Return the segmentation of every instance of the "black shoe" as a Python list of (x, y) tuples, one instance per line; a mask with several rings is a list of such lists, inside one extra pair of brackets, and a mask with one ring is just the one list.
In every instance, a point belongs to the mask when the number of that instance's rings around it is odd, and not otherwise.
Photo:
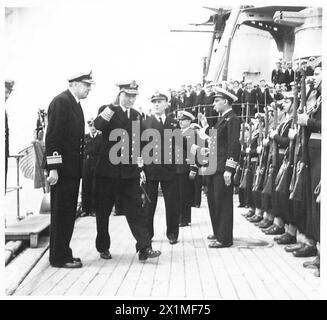
[(315, 246), (309, 246), (311, 245), (303, 244), (305, 245), (301, 248), (297, 250), (292, 252), (295, 257), (309, 257), (316, 256), (317, 254), (317, 250)]
[(91, 212), (90, 216), (91, 215), (93, 217), (97, 216), (96, 215), (96, 213), (95, 212)]
[(263, 232), (267, 235), (281, 235), (285, 233), (285, 231), (284, 227), (280, 227), (274, 224), (272, 226), (267, 229), (263, 230)]
[(279, 239), (277, 239), (277, 243), (281, 245), (287, 245), (296, 243), (296, 237), (291, 235), (292, 234), (287, 233), (283, 234), (280, 238), (279, 236)]
[(73, 261), (77, 262), (81, 262), (81, 259), (77, 257), (72, 257)]
[(52, 267), (59, 268), (80, 268), (82, 267), (82, 263), (77, 261), (71, 260), (73, 261), (65, 262), (67, 263), (57, 264), (51, 264)]
[(169, 238), (169, 243), (172, 245), (176, 244), (178, 242), (176, 238)]
[(246, 218), (249, 218), (253, 216), (254, 216), (255, 212), (256, 211), (250, 210), (246, 213), (245, 214), (241, 214)]
[(206, 237), (208, 238), (206, 239), (213, 241), (217, 240), (216, 236), (214, 235), (210, 235)]
[(312, 269), (319, 269), (320, 267), (320, 257), (318, 256), (312, 261), (306, 261), (303, 263), (303, 267), (305, 268)]
[(140, 261), (144, 261), (148, 259), (149, 258), (155, 258), (161, 255), (161, 251), (157, 250), (153, 250), (153, 249), (149, 247), (150, 248), (143, 249), (139, 251), (139, 259)]
[(103, 259), (112, 259), (112, 257), (109, 251), (110, 250), (106, 250), (106, 251), (100, 253), (100, 257)]
[(300, 249), (305, 245), (301, 242), (299, 242), (295, 244), (288, 245), (283, 249), (287, 252), (292, 252)]
[(273, 223), (273, 221), (266, 219), (264, 219), (258, 223), (255, 223), (255, 225), (259, 227), (261, 229), (266, 229), (270, 227)]
[(232, 242), (228, 243), (222, 243), (218, 241), (215, 241), (211, 243), (207, 246), (210, 248), (224, 248), (232, 246), (233, 244)]
[(252, 217), (248, 218), (248, 221), (252, 223), (257, 223), (263, 220), (263, 217), (258, 215), (253, 215)]
[(246, 206), (244, 204), (240, 204), (236, 207), (240, 208), (244, 208)]

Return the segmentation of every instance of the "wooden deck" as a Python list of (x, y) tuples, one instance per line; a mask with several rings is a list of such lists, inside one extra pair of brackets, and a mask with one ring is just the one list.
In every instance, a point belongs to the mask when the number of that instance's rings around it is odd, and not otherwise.
[(157, 259), (150, 259), (143, 263), (139, 262), (135, 249), (135, 244), (124, 216), (111, 216), (110, 223), (112, 260), (101, 260), (94, 246), (95, 234), (95, 217), (80, 218), (76, 224), (71, 246), (75, 256), (81, 257), (84, 267), (80, 269), (58, 269), (50, 267), (47, 252), (17, 289), (14, 295), (21, 296), (101, 296), (115, 299), (188, 299), (192, 298), (203, 299), (319, 299), (319, 278), (315, 278), (312, 270), (303, 269), (302, 263), (308, 259), (294, 257), (283, 250), (283, 246), (275, 245), (271, 236), (267, 236), (241, 216), (242, 210), (235, 208), (234, 235), (234, 247), (221, 249), (208, 249), (206, 237), (211, 231), (206, 199), (204, 196), (201, 209), (192, 208), (192, 226), (180, 228), (179, 244), (170, 246), (165, 236), (165, 221), (163, 200), (160, 196), (155, 221), (155, 236), (153, 247), (162, 251), (162, 255)]

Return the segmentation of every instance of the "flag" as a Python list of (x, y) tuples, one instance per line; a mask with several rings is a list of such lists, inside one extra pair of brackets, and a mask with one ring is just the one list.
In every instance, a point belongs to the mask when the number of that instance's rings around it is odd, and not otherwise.
[(29, 179), (34, 180), (34, 189), (40, 188), (45, 186), (45, 177), (44, 172), (41, 166), (44, 155), (45, 150), (44, 143), (38, 140), (34, 140), (31, 145), (18, 152), (24, 156), (20, 160), (19, 165), (20, 169), (23, 174), (25, 178)]

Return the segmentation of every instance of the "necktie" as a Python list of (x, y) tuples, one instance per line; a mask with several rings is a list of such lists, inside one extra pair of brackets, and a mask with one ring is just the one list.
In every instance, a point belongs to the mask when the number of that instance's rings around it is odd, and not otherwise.
[(129, 109), (126, 109), (125, 113), (127, 118), (129, 119)]
[(159, 121), (162, 126), (163, 124), (163, 122), (161, 117), (159, 117)]

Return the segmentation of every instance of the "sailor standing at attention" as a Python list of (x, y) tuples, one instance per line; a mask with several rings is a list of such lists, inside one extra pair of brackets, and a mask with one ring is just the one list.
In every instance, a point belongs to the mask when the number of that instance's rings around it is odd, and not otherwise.
[[(197, 151), (202, 155), (207, 155), (210, 151), (209, 161), (211, 156), (216, 154), (217, 167), (215, 171), (210, 173), (207, 177), (207, 183), (208, 191), (207, 196), (209, 209), (214, 235), (207, 238), (214, 241), (209, 244), (209, 248), (220, 248), (232, 246), (233, 242), (233, 176), (240, 153), (240, 143), (239, 139), (240, 131), (240, 121), (232, 109), (232, 103), (237, 101), (237, 97), (226, 90), (222, 89), (218, 89), (214, 101), (214, 110), (221, 115), (214, 127), (214, 134), (206, 130), (210, 135), (210, 148), (198, 148)], [(204, 128), (208, 127), (206, 118), (201, 113), (200, 118), (201, 123)]]

